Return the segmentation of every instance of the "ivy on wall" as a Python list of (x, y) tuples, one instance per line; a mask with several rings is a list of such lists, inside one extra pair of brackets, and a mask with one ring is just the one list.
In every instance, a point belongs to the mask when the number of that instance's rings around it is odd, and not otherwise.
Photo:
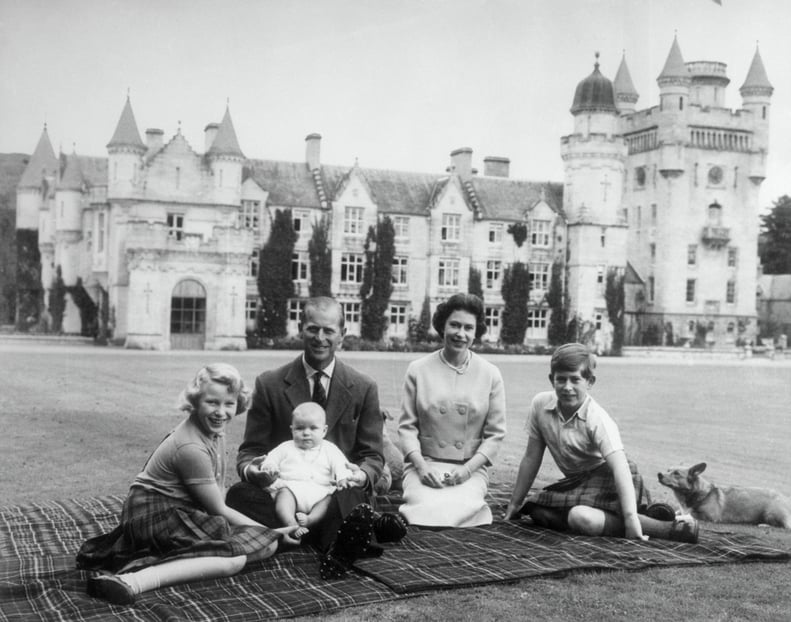
[(16, 329), (26, 331), (38, 322), (43, 303), (43, 290), (41, 284), (41, 259), (38, 246), (38, 231), (30, 229), (17, 229), (16, 234), (17, 262), (16, 269), (16, 286), (17, 300)]

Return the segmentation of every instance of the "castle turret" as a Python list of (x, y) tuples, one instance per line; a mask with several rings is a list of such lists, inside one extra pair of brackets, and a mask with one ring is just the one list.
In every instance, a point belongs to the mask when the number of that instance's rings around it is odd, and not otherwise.
[(47, 194), (54, 183), (58, 168), (58, 161), (51, 144), (45, 125), (36, 147), (23, 173), (17, 186), (17, 205), (16, 228), (35, 230), (39, 228), (39, 211), (45, 202)]
[(108, 198), (129, 198), (136, 195), (144, 156), (147, 150), (147, 146), (141, 139), (137, 124), (132, 109), (128, 96), (114, 134), (107, 145), (108, 155)]
[(624, 54), (614, 80), (613, 85), (616, 107), (621, 115), (633, 113), (636, 107), (635, 105), (639, 98), (639, 95), (634, 86), (626, 61)]
[(623, 269), (626, 264), (626, 227), (620, 216), (627, 149), (624, 139), (616, 133), (619, 114), (612, 82), (600, 73), (597, 53), (593, 72), (577, 85), (570, 113), (574, 116), (574, 133), (561, 139), (561, 154), (564, 164), (565, 189), (564, 194), (564, 210), (568, 219), (567, 239), (568, 249), (568, 289), (571, 312), (584, 320), (593, 320), (607, 307), (604, 298), (604, 281), (608, 268)]
[(758, 49), (757, 47), (745, 81), (739, 90), (743, 101), (742, 108), (752, 113), (754, 121), (753, 140), (751, 147), (753, 154), (749, 174), (750, 179), (756, 182), (762, 181), (765, 176), (766, 159), (769, 143), (769, 116), (772, 95), (774, 89), (769, 81)]
[(216, 134), (206, 154), (214, 179), (214, 194), (218, 203), (239, 205), (241, 200), (241, 181), (242, 169), (245, 157), (239, 145), (228, 107), (227, 106), (224, 116), (217, 129)]
[(684, 169), (684, 161), (683, 146), (685, 142), (686, 125), (684, 121), (688, 110), (691, 79), (688, 68), (684, 62), (677, 39), (675, 36), (663, 69), (657, 79), (660, 92), (660, 114), (657, 137), (661, 152), (659, 170), (665, 176), (680, 176)]

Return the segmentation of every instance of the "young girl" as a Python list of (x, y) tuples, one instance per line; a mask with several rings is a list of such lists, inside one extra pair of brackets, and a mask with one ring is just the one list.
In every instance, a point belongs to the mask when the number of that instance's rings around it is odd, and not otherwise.
[(101, 571), (88, 579), (87, 590), (89, 595), (105, 599), (114, 604), (131, 604), (141, 592), (195, 580), (235, 575), (250, 561), (262, 560), (274, 554), (280, 538), (292, 532), (294, 528), (269, 529), (227, 506), (224, 499), (225, 459), (224, 427), (234, 415), (245, 412), (250, 395), (236, 369), (228, 364), (213, 364), (201, 369), (180, 396), (182, 409), (190, 414), (157, 447), (133, 482), (123, 507), (119, 526), (109, 533), (86, 540), (77, 555), (77, 568)]

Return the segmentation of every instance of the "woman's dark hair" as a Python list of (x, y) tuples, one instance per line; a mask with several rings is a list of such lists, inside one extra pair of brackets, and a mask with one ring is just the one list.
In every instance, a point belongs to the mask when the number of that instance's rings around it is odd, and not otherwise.
[(441, 337), (444, 336), (444, 330), (445, 324), (450, 315), (455, 311), (460, 310), (468, 312), (474, 315), (476, 319), (475, 339), (479, 339), (482, 335), (486, 333), (487, 328), (485, 323), (484, 308), (483, 301), (476, 295), (465, 293), (459, 293), (451, 296), (448, 300), (439, 304), (432, 317), (432, 325), (435, 330)]

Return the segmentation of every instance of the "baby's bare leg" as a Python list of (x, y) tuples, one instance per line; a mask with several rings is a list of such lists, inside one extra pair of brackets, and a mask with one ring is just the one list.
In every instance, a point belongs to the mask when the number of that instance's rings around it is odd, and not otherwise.
[(331, 496), (328, 495), (316, 503), (306, 515), (305, 523), (299, 523), (309, 527), (315, 525), (323, 519), (326, 514), (330, 504)]
[(283, 525), (290, 526), (298, 524), (295, 517), (296, 511), (296, 500), (292, 492), (287, 488), (281, 488), (277, 493), (275, 499), (275, 507), (276, 515)]

